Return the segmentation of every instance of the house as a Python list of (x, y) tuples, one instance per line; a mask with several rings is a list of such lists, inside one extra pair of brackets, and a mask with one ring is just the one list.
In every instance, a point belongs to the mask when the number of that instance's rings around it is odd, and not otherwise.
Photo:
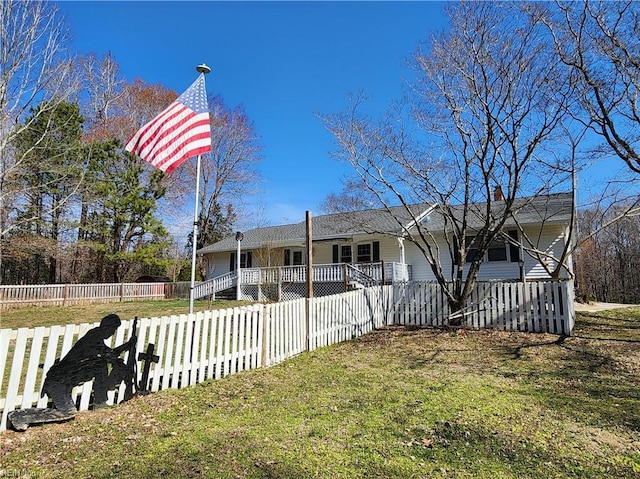
[[(439, 246), (443, 271), (451, 271), (451, 260), (445, 239), (445, 218), (442, 213), (443, 208), (437, 205), (420, 204), (410, 206), (411, 215), (404, 207), (368, 210), (317, 216), (312, 219), (312, 258), (314, 269), (314, 282), (342, 284), (346, 281), (361, 280), (353, 272), (358, 271), (366, 278), (387, 281), (434, 281), (435, 277), (423, 254), (415, 243), (407, 239), (416, 229), (416, 220), (421, 223)], [(504, 225), (504, 238), (495, 242), (486, 254), (477, 280), (508, 280), (548, 278), (568, 239), (573, 209), (572, 196), (569, 192), (517, 199), (513, 214)], [(253, 229), (243, 232), (241, 239), (231, 236), (197, 251), (206, 259), (208, 281), (229, 274), (236, 274), (238, 247), (240, 251), (240, 270), (244, 273), (253, 272), (254, 279), (247, 277), (244, 282), (266, 283), (264, 276), (257, 278), (257, 271), (279, 271), (281, 282), (283, 272), (297, 271), (296, 277), (287, 278), (286, 282), (302, 281), (306, 259), (306, 222)], [(491, 204), (493, 213), (499, 211), (502, 197), (498, 195)], [(478, 217), (486, 210), (486, 203), (472, 205)], [(571, 261), (569, 257), (560, 277), (570, 276)], [(481, 219), (474, 223), (472, 214), (468, 215), (470, 227), (479, 227)], [(462, 214), (462, 206), (449, 206), (455, 215)]]

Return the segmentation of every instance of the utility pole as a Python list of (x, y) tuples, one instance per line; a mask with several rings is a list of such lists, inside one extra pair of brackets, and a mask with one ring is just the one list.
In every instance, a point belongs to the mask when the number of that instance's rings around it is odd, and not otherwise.
[(306, 313), (306, 347), (308, 351), (310, 348), (310, 328), (311, 324), (310, 311), (310, 302), (314, 295), (313, 292), (313, 260), (312, 237), (312, 216), (310, 211), (306, 211), (306, 257), (307, 268), (306, 279), (307, 293), (305, 313)]

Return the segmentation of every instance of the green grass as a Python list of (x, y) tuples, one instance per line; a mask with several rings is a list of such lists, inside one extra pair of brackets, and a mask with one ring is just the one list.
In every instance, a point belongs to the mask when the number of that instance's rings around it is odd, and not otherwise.
[[(109, 313), (116, 313), (124, 320), (131, 319), (136, 316), (141, 317), (156, 317), (177, 314), (186, 314), (189, 310), (189, 300), (144, 300), (138, 301), (120, 302), (71, 306), (43, 307), (28, 307), (0, 310), (0, 328), (7, 328), (12, 329), (22, 327), (47, 326), (65, 324), (89, 323), (96, 322)], [(222, 300), (199, 300), (194, 302), (194, 312), (212, 309), (222, 309), (250, 303), (245, 301), (243, 302)]]
[(454, 333), (428, 329), (410, 332), (398, 327), (379, 331), (350, 342), (304, 354), (273, 368), (246, 372), (179, 391), (163, 391), (104, 410), (81, 413), (69, 423), (33, 427), (24, 433), (0, 433), (0, 474), (29, 473), (31, 477), (152, 478), (165, 477), (188, 478), (634, 478), (640, 477), (640, 309), (577, 316), (576, 336), (561, 338), (556, 336), (488, 331)]

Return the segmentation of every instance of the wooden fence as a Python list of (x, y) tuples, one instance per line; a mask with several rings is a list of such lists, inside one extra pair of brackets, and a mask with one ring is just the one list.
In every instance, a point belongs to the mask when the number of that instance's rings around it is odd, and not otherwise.
[[(194, 314), (140, 319), (138, 327), (137, 351), (144, 351), (148, 343), (153, 343), (160, 361), (150, 366), (149, 385), (152, 391), (190, 386), (208, 379), (216, 379), (244, 370), (275, 365), (306, 350), (311, 350), (355, 338), (386, 325), (446, 325), (449, 320), (448, 308), (441, 291), (432, 283), (407, 283), (403, 285), (370, 287), (330, 296), (202, 312)], [(541, 281), (522, 283), (478, 283), (468, 306), (461, 312), (467, 327), (570, 334), (574, 321), (572, 281)], [(98, 323), (0, 330), (0, 430), (6, 428), (8, 412), (17, 408), (46, 407), (49, 398), (40, 396), (45, 374), (57, 358), (62, 358), (77, 340)], [(92, 381), (73, 390), (79, 410), (90, 408)], [(124, 321), (111, 340), (111, 347), (124, 343), (131, 336), (132, 320)], [(124, 384), (119, 389), (109, 393), (109, 404), (120, 402), (124, 396)], [(143, 372), (139, 366), (138, 381)]]
[(107, 284), (71, 284), (49, 285), (0, 285), (0, 310), (18, 306), (58, 306), (129, 301), (144, 299), (165, 299), (165, 283), (109, 283)]
[[(388, 313), (382, 305), (390, 303), (391, 289), (378, 287), (325, 297), (201, 312), (195, 314), (141, 319), (138, 324), (137, 351), (144, 351), (148, 343), (153, 343), (160, 361), (151, 366), (149, 384), (152, 391), (190, 386), (208, 379), (215, 379), (244, 370), (274, 365), (302, 352), (357, 337), (386, 324)], [(0, 430), (6, 429), (8, 412), (17, 408), (47, 407), (48, 397), (40, 397), (45, 374), (57, 358), (62, 358), (77, 340), (100, 323), (87, 323), (75, 325), (0, 330)], [(87, 410), (90, 406), (92, 382), (73, 389), (78, 410)], [(111, 348), (121, 344), (131, 336), (132, 320), (122, 322), (115, 335), (109, 339)], [(120, 402), (124, 396), (124, 383), (118, 390), (109, 392), (109, 404)], [(142, 367), (138, 367), (138, 381), (142, 374)], [(309, 320), (304, 313), (308, 302)]]
[[(466, 327), (476, 329), (490, 328), (504, 330), (571, 335), (575, 322), (573, 280), (540, 280), (521, 282), (477, 282), (466, 307), (458, 314)], [(427, 282), (417, 283), (395, 284), (394, 299), (395, 323), (400, 325), (441, 326), (450, 324), (450, 312), (444, 293), (436, 283)]]

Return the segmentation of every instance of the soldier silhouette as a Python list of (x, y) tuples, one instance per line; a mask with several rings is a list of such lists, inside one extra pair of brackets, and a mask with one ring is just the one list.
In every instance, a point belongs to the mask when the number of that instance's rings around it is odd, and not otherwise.
[(40, 396), (48, 395), (53, 401), (54, 408), (31, 408), (9, 412), (8, 418), (16, 430), (26, 430), (30, 424), (66, 420), (75, 417), (77, 410), (72, 395), (73, 388), (93, 379), (94, 407), (106, 406), (107, 392), (123, 381), (133, 381), (133, 371), (119, 356), (125, 351), (130, 349), (137, 339), (134, 335), (128, 341), (113, 349), (107, 346), (104, 341), (113, 335), (121, 324), (120, 318), (115, 314), (109, 314), (102, 319), (99, 326), (90, 330), (76, 342), (69, 352), (49, 369)]

